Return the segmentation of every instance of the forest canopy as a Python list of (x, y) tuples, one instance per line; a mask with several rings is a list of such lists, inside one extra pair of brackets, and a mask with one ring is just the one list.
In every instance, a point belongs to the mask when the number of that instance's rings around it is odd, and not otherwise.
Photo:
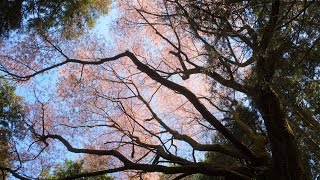
[[(319, 1), (290, 1), (272, 0), (252, 1), (232, 0), (210, 1), (169, 0), (139, 1), (116, 0), (112, 2), (105, 1), (4, 1), (0, 8), (14, 8), (20, 16), (12, 16), (11, 11), (1, 11), (1, 31), (2, 37), (16, 28), (25, 27), (30, 29), (0, 42), (0, 75), (10, 82), (16, 82), (19, 96), (25, 97), (26, 102), (21, 104), (28, 110), (20, 121), (25, 127), (23, 137), (7, 144), (7, 151), (11, 158), (10, 164), (0, 164), (1, 172), (20, 179), (35, 179), (45, 177), (46, 170), (59, 165), (69, 155), (80, 158), (85, 171), (75, 161), (65, 161), (66, 170), (76, 167), (76, 171), (60, 178), (66, 179), (102, 177), (120, 179), (223, 179), (227, 180), (248, 179), (269, 180), (316, 179), (320, 177), (320, 103), (320, 15)], [(105, 30), (106, 36), (100, 36), (94, 33), (83, 33), (83, 27), (92, 27), (99, 14), (108, 16), (110, 2), (116, 17)]]
[(80, 35), (86, 27), (93, 27), (97, 18), (102, 15), (107, 13), (109, 8), (110, 2), (109, 0), (68, 0), (70, 1), (54, 0), (45, 1), (41, 0), (5, 0), (0, 2), (0, 37), (7, 36), (14, 30), (20, 29), (35, 30), (39, 33), (42, 34), (51, 29), (62, 32), (65, 37), (74, 37)]

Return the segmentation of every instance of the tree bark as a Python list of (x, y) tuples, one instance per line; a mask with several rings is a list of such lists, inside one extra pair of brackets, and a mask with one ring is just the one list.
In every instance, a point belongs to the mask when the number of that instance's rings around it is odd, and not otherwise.
[(284, 180), (297, 180), (308, 179), (303, 168), (301, 159), (298, 148), (297, 143), (292, 130), (289, 125), (288, 120), (283, 108), (280, 100), (276, 93), (267, 85), (262, 85), (259, 93), (256, 99), (256, 102), (264, 120), (268, 133), (268, 137), (270, 142), (272, 154), (272, 173), (273, 179)]
[(3, 170), (1, 170), (1, 174), (2, 180), (6, 180), (7, 179), (6, 176), (7, 178), (7, 173)]

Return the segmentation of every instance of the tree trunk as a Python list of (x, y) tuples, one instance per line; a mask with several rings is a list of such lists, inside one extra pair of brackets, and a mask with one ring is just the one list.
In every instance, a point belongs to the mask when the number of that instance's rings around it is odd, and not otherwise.
[(261, 86), (260, 93), (261, 94), (257, 94), (256, 102), (261, 112), (267, 129), (269, 141), (270, 141), (272, 154), (272, 173), (273, 179), (282, 180), (295, 180), (310, 179), (306, 175), (303, 167), (296, 140), (292, 131), (288, 123), (288, 119), (280, 102), (280, 100), (276, 93), (268, 86)]
[(0, 174), (2, 179), (2, 180), (6, 180), (7, 179), (6, 176), (7, 178), (7, 173), (3, 170), (2, 169)]

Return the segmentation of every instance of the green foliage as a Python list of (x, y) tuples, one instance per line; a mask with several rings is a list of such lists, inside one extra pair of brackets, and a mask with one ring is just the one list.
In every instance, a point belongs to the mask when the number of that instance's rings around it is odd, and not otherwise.
[(67, 38), (72, 38), (81, 34), (87, 26), (90, 28), (94, 26), (95, 22), (99, 15), (107, 13), (110, 3), (108, 0), (74, 0), (66, 1), (62, 0), (48, 1), (36, 0), (34, 1), (20, 0), (14, 1), (3, 1), (0, 4), (0, 17), (2, 21), (0, 23), (0, 37), (5, 36), (11, 31), (21, 27), (35, 30), (42, 34), (53, 28), (55, 31), (59, 31)]
[(23, 123), (24, 113), (23, 108), (22, 106), (23, 102), (21, 97), (16, 95), (14, 91), (15, 91), (15, 88), (7, 81), (0, 78), (0, 128), (7, 133), (4, 135), (11, 136), (14, 134), (18, 136), (20, 132), (23, 127)]
[(10, 30), (19, 28), (21, 26), (22, 14), (22, 0), (12, 0), (14, 1), (8, 0), (4, 0), (0, 2), (0, 20), (1, 18), (0, 25), (0, 37), (4, 35), (8, 35), (8, 34)]
[[(70, 177), (77, 175), (78, 175), (81, 173), (85, 173), (85, 172), (82, 167), (83, 163), (83, 160), (79, 161), (65, 160), (64, 164), (61, 164), (57, 166), (53, 172), (53, 173), (48, 172), (50, 171), (46, 171), (42, 174), (42, 178), (40, 179), (56, 179)], [(113, 178), (107, 175), (101, 175), (100, 176), (90, 177), (86, 177), (78, 178), (76, 179), (83, 180), (113, 180)]]
[[(15, 89), (9, 82), (5, 80), (0, 77), (0, 161), (1, 165), (9, 167), (11, 162), (10, 163), (10, 159), (9, 142), (14, 140), (15, 138), (19, 138), (23, 137), (24, 127), (24, 115), (25, 113), (22, 106), (23, 105), (22, 98), (16, 95), (14, 91)], [(0, 172), (0, 177), (2, 177), (2, 172)]]
[(15, 91), (15, 89), (9, 82), (5, 80), (0, 78), (0, 136), (1, 140), (2, 148), (6, 146), (2, 144), (5, 144), (14, 137), (18, 137), (18, 138), (23, 136), (24, 124), (23, 122), (25, 113), (23, 107), (23, 102), (21, 97), (16, 95), (14, 91)]

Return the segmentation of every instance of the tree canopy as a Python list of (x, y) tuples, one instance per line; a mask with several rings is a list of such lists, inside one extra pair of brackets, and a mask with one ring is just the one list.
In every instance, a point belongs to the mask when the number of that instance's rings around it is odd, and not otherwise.
[[(54, 173), (47, 172), (43, 174), (46, 174), (42, 176), (41, 179), (59, 179), (69, 177), (75, 177), (72, 179), (92, 180), (96, 179), (97, 180), (110, 180), (114, 179), (106, 175), (102, 175), (94, 177), (91, 177), (81, 178), (81, 174), (85, 174), (87, 172), (83, 172), (83, 162), (81, 159), (79, 162), (66, 159), (64, 163), (57, 166), (53, 172)], [(80, 178), (76, 178), (76, 176), (80, 176)]]
[[(17, 96), (14, 91), (15, 89), (9, 82), (0, 77), (0, 162), (1, 166), (5, 166), (10, 167), (11, 165), (12, 154), (12, 150), (10, 150), (10, 143), (14, 142), (14, 141), (22, 138), (25, 130), (24, 123), (25, 110), (23, 106), (23, 102), (21, 97)], [(6, 171), (0, 171), (0, 176), (2, 179), (6, 179)]]
[[(180, 0), (150, 1), (140, 0), (134, 1), (116, 0), (117, 18), (110, 32), (113, 41), (109, 43), (94, 35), (86, 35), (76, 41), (62, 39), (59, 33), (49, 33), (44, 36), (32, 33), (13, 40), (1, 46), (0, 63), (0, 70), (6, 77), (20, 82), (34, 91), (35, 101), (29, 104), (30, 114), (26, 123), (28, 127), (28, 138), (24, 141), (29, 147), (18, 146), (17, 154), (21, 154), (13, 167), (0, 167), (1, 170), (6, 171), (19, 178), (30, 179), (41, 175), (41, 169), (54, 165), (55, 158), (59, 153), (58, 148), (65, 147), (62, 151), (93, 156), (97, 166), (81, 176), (88, 177), (118, 172), (124, 172), (122, 179), (149, 179), (158, 177), (160, 173), (169, 174), (174, 180), (190, 177), (220, 179), (277, 179), (281, 180), (304, 179), (315, 179), (319, 177), (320, 147), (320, 138), (318, 134), (320, 130), (320, 58), (319, 49), (320, 31), (319, 1), (287, 1), (273, 0), (251, 1), (230, 0), (212, 1), (196, 1)], [(50, 20), (44, 19), (50, 29), (61, 17), (48, 16)], [(28, 163), (38, 164), (34, 169), (28, 169)], [(74, 27), (66, 22), (60, 26)], [(47, 79), (39, 84), (38, 78)], [(68, 1), (56, 1), (64, 4)], [(86, 157), (83, 162), (90, 161)]]
[(44, 33), (52, 28), (56, 31), (60, 31), (67, 37), (72, 37), (80, 35), (86, 27), (93, 27), (97, 18), (101, 15), (107, 13), (109, 8), (110, 2), (109, 0), (73, 0), (67, 1), (57, 0), (53, 1), (33, 0), (32, 1), (26, 0), (6, 0), (0, 2), (0, 36), (6, 36), (13, 30), (21, 28), (34, 29), (40, 33)]

